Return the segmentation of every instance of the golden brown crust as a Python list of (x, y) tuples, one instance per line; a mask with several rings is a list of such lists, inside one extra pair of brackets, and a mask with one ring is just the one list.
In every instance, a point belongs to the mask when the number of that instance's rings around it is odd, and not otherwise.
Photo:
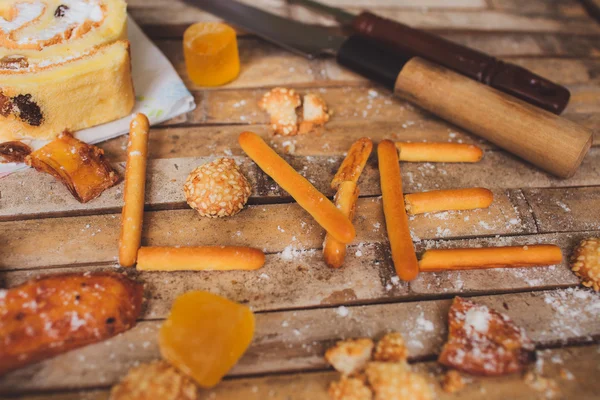
[(407, 360), (408, 354), (403, 338), (400, 333), (394, 332), (385, 335), (377, 344), (374, 355), (374, 361), (391, 362), (404, 362)]
[(26, 158), (27, 164), (39, 171), (50, 174), (63, 183), (78, 201), (85, 203), (99, 196), (103, 191), (117, 183), (120, 179), (119, 177), (105, 158), (103, 150), (95, 146), (87, 144), (76, 139), (69, 132), (64, 132), (55, 139), (40, 149), (33, 152)]
[(360, 372), (371, 358), (371, 354), (374, 346), (373, 340), (366, 338), (361, 338), (357, 339), (349, 339), (337, 342), (335, 346), (327, 350), (325, 354), (325, 359), (338, 371), (346, 375), (351, 375)]
[(411, 162), (479, 162), (483, 156), (483, 152), (479, 147), (467, 144), (447, 143), (411, 143), (397, 142), (396, 145), (400, 153), (399, 155), (400, 161)]
[(600, 290), (600, 238), (590, 238), (581, 241), (574, 251), (571, 258), (571, 268), (576, 275), (580, 278), (584, 286), (593, 288), (596, 292)]
[(207, 270), (255, 270), (260, 268), (264, 265), (265, 259), (264, 253), (260, 250), (247, 247), (206, 246), (204, 247), (141, 247), (138, 252), (138, 257), (137, 270), (156, 271)]
[(419, 265), (421, 271), (434, 272), (448, 270), (459, 270), (516, 267), (537, 266), (559, 264), (562, 260), (562, 253), (560, 247), (553, 245), (527, 245), (525, 246), (515, 246), (480, 248), (470, 248), (438, 249), (426, 250), (421, 259)]
[(198, 391), (197, 387), (190, 378), (180, 372), (163, 360), (141, 365), (130, 370), (120, 383), (112, 388), (109, 400), (194, 400), (198, 399)]
[(406, 208), (407, 212), (414, 215), (423, 213), (450, 210), (466, 210), (489, 207), (493, 201), (493, 194), (490, 190), (483, 188), (465, 188), (467, 189), (439, 190), (409, 194), (405, 195)]
[(278, 87), (273, 89), (265, 94), (259, 102), (259, 107), (268, 113), (271, 119), (271, 125), (275, 134), (286, 136), (292, 136), (298, 134), (298, 118), (295, 110), (301, 105), (301, 101), (300, 97), (293, 89), (281, 88)]
[(374, 400), (402, 400), (406, 399), (415, 400), (429, 400), (433, 399), (433, 393), (426, 380), (420, 375), (411, 371), (409, 366), (404, 363), (395, 363), (369, 362), (366, 368), (366, 374), (375, 395)]
[(353, 378), (342, 376), (340, 380), (338, 381), (331, 382), (328, 391), (329, 396), (331, 400), (372, 400), (373, 395), (369, 387), (365, 384), (364, 379), (353, 377)]
[(341, 183), (345, 181), (350, 181), (357, 183), (360, 176), (372, 151), (373, 144), (371, 139), (365, 137), (359, 139), (353, 143), (332, 181), (331, 184), (332, 189), (338, 189)]
[[(344, 181), (339, 187), (338, 191), (335, 196), (334, 201), (337, 208), (352, 221), (353, 220), (357, 201), (359, 194), (359, 190), (355, 182), (349, 181)], [(339, 268), (343, 264), (346, 252), (346, 244), (340, 242), (334, 239), (331, 235), (327, 234), (323, 246), (323, 251), (324, 259), (327, 265), (332, 268)]]
[(448, 341), (444, 346), (438, 360), (442, 364), (473, 375), (497, 376), (521, 371), (535, 359), (534, 346), (523, 330), (516, 326), (509, 317), (483, 306), (456, 296), (449, 312), (449, 334)]
[[(25, 162), (27, 156), (31, 154), (32, 150), (29, 146), (21, 142), (17, 141), (10, 141), (8, 142), (0, 143), (0, 163), (20, 163)], [(0, 103), (0, 109), (2, 106)], [(1, 97), (0, 100), (1, 103)]]
[(135, 324), (141, 310), (143, 287), (120, 274), (112, 273), (86, 273), (53, 275), (34, 279), (11, 289), (0, 291), (0, 338), (0, 375), (10, 371), (72, 349), (100, 341), (132, 328)]
[(145, 198), (146, 170), (147, 166), (149, 121), (144, 114), (136, 114), (130, 124), (130, 139), (127, 150), (127, 159), (125, 176), (124, 199), (124, 205), (122, 211), (119, 247), (119, 261), (121, 266), (130, 267), (135, 264), (138, 250), (141, 244), (141, 239)]
[(184, 185), (184, 191), (188, 205), (196, 210), (201, 216), (213, 218), (233, 216), (243, 209), (252, 191), (252, 187), (246, 178), (239, 170), (234, 160), (226, 158), (220, 158), (197, 168), (190, 173)]

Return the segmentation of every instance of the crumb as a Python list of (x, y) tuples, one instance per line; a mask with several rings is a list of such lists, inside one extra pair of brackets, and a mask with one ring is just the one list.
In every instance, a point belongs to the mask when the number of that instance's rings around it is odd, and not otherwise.
[(326, 103), (318, 94), (310, 93), (304, 96), (303, 101), (303, 120), (299, 127), (299, 133), (301, 134), (310, 132), (316, 127), (322, 126), (328, 121), (330, 117)]
[(473, 375), (497, 376), (521, 371), (530, 363), (535, 360), (534, 345), (522, 329), (516, 326), (508, 316), (462, 298), (456, 296), (449, 311), (449, 332), (448, 341), (444, 346), (438, 360), (442, 364)]
[(404, 362), (407, 358), (407, 350), (403, 339), (400, 333), (393, 332), (385, 335), (377, 344), (374, 355), (374, 361), (395, 362)]
[(374, 400), (408, 399), (413, 400), (429, 400), (433, 399), (433, 394), (426, 380), (420, 375), (411, 371), (407, 363), (393, 363), (369, 362), (366, 368), (366, 375), (375, 395)]
[(371, 359), (371, 355), (374, 345), (372, 339), (362, 338), (357, 339), (350, 339), (337, 342), (335, 346), (327, 350), (325, 354), (325, 359), (338, 371), (346, 375), (350, 375), (358, 372), (362, 370), (366, 364)]
[(454, 370), (450, 370), (446, 372), (443, 378), (442, 384), (442, 388), (445, 392), (450, 393), (455, 393), (463, 389), (465, 385), (465, 382), (462, 376), (458, 371)]
[(279, 88), (274, 88), (263, 96), (259, 103), (259, 107), (270, 115), (272, 128), (276, 134), (287, 136), (292, 136), (298, 134), (298, 118), (295, 110), (301, 105), (301, 101), (300, 97), (293, 89)]
[(600, 238), (590, 238), (580, 242), (573, 254), (571, 258), (571, 270), (581, 279), (583, 286), (593, 288), (597, 293), (600, 289)]
[(364, 380), (359, 378), (349, 378), (344, 376), (338, 381), (332, 382), (329, 387), (328, 393), (331, 400), (372, 400), (372, 392), (365, 384)]
[(234, 215), (243, 209), (252, 191), (251, 185), (239, 170), (234, 160), (226, 158), (221, 158), (198, 167), (190, 173), (184, 185), (185, 196), (188, 204), (202, 216), (211, 217), (224, 217)]
[(191, 379), (181, 373), (164, 361), (155, 361), (150, 363), (141, 365), (130, 370), (123, 380), (111, 389), (110, 400), (148, 400), (161, 399), (184, 400), (195, 400), (199, 397), (197, 388)]

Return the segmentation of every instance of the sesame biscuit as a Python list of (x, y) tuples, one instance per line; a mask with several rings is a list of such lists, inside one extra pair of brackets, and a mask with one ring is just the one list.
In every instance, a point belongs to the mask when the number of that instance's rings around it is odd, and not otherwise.
[(301, 104), (301, 98), (293, 89), (279, 88), (275, 88), (265, 94), (259, 102), (259, 107), (270, 115), (272, 127), (276, 135), (291, 136), (298, 134), (298, 118), (296, 110)]
[(323, 99), (318, 94), (308, 93), (303, 98), (303, 119), (299, 127), (299, 133), (301, 134), (311, 132), (315, 127), (322, 126), (327, 122), (328, 122), (330, 117), (327, 105)]
[(198, 391), (196, 386), (191, 379), (174, 368), (164, 361), (154, 361), (147, 364), (143, 364), (130, 370), (123, 380), (111, 389), (110, 400), (153, 400), (157, 399), (166, 400), (198, 400)]
[(371, 358), (371, 355), (374, 345), (372, 340), (367, 338), (361, 338), (357, 339), (349, 339), (337, 342), (335, 346), (327, 350), (325, 354), (325, 359), (338, 371), (346, 375), (354, 374), (360, 372)]
[(591, 287), (596, 291), (600, 291), (600, 238), (590, 238), (580, 242), (573, 254), (571, 258), (571, 269), (581, 280), (583, 285), (587, 287)]
[(385, 335), (377, 344), (374, 355), (374, 361), (393, 362), (405, 362), (408, 356), (406, 347), (403, 339), (400, 333), (394, 332)]
[(187, 202), (192, 207), (202, 216), (214, 218), (232, 216), (242, 210), (252, 191), (251, 185), (239, 170), (233, 159), (220, 158), (209, 163), (202, 165), (190, 173), (184, 185), (184, 190)]

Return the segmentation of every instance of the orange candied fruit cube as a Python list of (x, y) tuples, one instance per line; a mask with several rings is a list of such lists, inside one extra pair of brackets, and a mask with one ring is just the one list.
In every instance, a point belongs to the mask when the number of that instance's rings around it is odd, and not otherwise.
[(239, 75), (240, 67), (237, 39), (235, 30), (224, 23), (212, 22), (201, 22), (191, 26), (185, 31), (183, 43), (186, 66), (189, 78), (198, 86), (218, 86), (223, 85), (233, 80)]
[(194, 291), (183, 294), (176, 299), (173, 305), (169, 316), (160, 329), (159, 338), (159, 345), (162, 356), (175, 367), (195, 380), (200, 386), (208, 388), (217, 385), (223, 377), (237, 362), (244, 353), (252, 340), (255, 328), (255, 318), (251, 310), (245, 306), (208, 292), (200, 291)]

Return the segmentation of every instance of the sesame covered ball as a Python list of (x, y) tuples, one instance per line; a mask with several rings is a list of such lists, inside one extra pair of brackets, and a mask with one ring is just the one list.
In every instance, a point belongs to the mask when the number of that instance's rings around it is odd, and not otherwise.
[(571, 258), (571, 268), (581, 280), (584, 286), (593, 288), (596, 292), (600, 290), (600, 238), (590, 238), (580, 242), (573, 254)]
[(242, 210), (251, 193), (251, 185), (239, 170), (233, 159), (220, 158), (197, 168), (190, 173), (184, 185), (184, 190), (187, 202), (191, 207), (198, 211), (199, 215), (213, 218), (231, 216)]

